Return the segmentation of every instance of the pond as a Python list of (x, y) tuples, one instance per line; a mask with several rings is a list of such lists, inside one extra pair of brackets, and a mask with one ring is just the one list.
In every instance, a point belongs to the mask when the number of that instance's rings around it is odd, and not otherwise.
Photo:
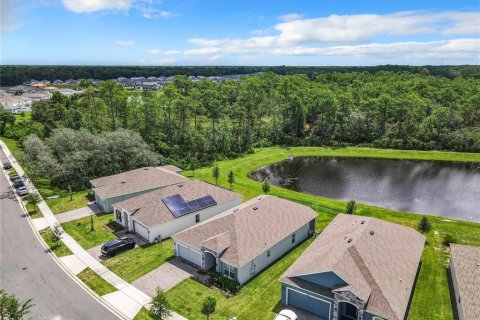
[(475, 222), (480, 222), (480, 164), (434, 161), (400, 160), (361, 158), (325, 157), (295, 157), (295, 158), (272, 164), (256, 169), (249, 174), (251, 178), (262, 182), (268, 176), (272, 184), (297, 191), (329, 198), (347, 201), (353, 199), (359, 202), (401, 211), (430, 214)]

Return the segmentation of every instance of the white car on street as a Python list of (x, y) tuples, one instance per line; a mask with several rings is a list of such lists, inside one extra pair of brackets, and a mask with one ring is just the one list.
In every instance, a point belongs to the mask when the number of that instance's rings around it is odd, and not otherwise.
[(276, 316), (274, 320), (297, 320), (297, 316), (293, 311), (286, 309), (284, 309)]

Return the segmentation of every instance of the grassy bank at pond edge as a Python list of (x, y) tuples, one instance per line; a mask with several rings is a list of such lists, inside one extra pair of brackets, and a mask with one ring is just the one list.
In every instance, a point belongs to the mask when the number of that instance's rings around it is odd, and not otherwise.
[[(240, 294), (234, 298), (226, 299), (212, 289), (207, 288), (191, 279), (185, 281), (168, 291), (167, 295), (174, 310), (191, 319), (203, 319), (201, 312), (201, 297), (208, 295), (216, 297), (218, 301), (217, 310), (210, 319), (222, 319), (226, 316), (236, 316), (240, 318), (271, 319), (278, 308), (280, 284), (278, 280), (282, 273), (294, 262), (296, 257), (307, 247), (302, 245), (247, 283)], [(430, 319), (449, 319), (453, 317), (446, 271), (449, 257), (449, 248), (442, 243), (447, 233), (453, 235), (461, 244), (480, 245), (480, 224), (447, 219), (443, 217), (430, 216), (433, 229), (427, 236), (427, 242), (422, 257), (423, 261), (409, 313), (408, 318), (417, 320)], [(261, 183), (248, 178), (248, 173), (261, 166), (284, 160), (288, 155), (299, 156), (334, 156), (447, 161), (480, 162), (480, 154), (471, 154), (448, 152), (391, 150), (364, 148), (345, 148), (294, 147), (290, 148), (272, 148), (258, 149), (255, 153), (241, 158), (216, 162), (220, 170), (219, 185), (228, 188), (227, 175), (231, 169), (235, 176), (234, 191), (241, 193), (245, 200), (261, 194)], [(270, 194), (308, 205), (318, 212), (317, 230), (321, 231), (333, 218), (337, 212), (344, 212), (345, 202), (306, 194), (272, 186)], [(377, 207), (358, 204), (357, 215), (370, 216), (415, 228), (421, 217), (417, 214), (395, 211)], [(205, 180), (214, 183), (211, 171), (212, 167), (197, 169), (193, 178)], [(184, 175), (192, 178), (192, 171), (185, 171)], [(195, 298), (183, 299), (193, 294)]]

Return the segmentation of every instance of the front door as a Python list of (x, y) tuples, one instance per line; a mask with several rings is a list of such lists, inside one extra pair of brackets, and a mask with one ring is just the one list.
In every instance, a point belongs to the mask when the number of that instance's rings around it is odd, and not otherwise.
[(126, 213), (124, 213), (124, 226), (126, 231), (129, 231), (129, 227), (128, 214)]
[(345, 302), (343, 304), (342, 302), (341, 311), (342, 316), (341, 319), (344, 320), (354, 320), (358, 319), (358, 308), (353, 305), (349, 303)]

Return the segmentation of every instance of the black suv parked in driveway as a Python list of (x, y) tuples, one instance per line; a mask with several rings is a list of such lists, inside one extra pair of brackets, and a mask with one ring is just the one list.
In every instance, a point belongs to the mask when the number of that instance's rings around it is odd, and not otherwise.
[(114, 256), (118, 253), (125, 250), (132, 249), (135, 247), (135, 240), (128, 238), (120, 238), (122, 239), (113, 240), (108, 242), (102, 246), (101, 251), (103, 255), (110, 256)]

